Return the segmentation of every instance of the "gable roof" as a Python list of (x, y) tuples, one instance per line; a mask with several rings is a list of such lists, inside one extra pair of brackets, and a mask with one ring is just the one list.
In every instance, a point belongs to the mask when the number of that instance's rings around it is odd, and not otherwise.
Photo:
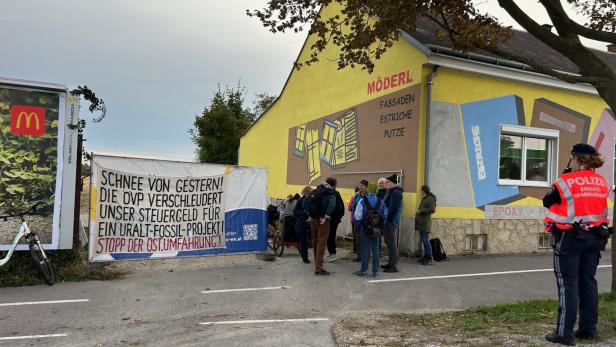
[[(576, 74), (580, 73), (578, 67), (566, 57), (548, 46), (544, 43), (525, 31), (513, 30), (512, 37), (508, 40), (499, 44), (499, 48), (506, 52), (530, 59), (541, 63), (551, 69), (563, 72)], [(468, 54), (456, 50), (450, 40), (446, 39), (439, 40), (436, 35), (439, 26), (436, 22), (424, 17), (419, 17), (416, 23), (416, 29), (412, 31), (404, 31), (433, 52), (441, 54), (459, 56), (467, 55), (467, 58), (486, 62), (484, 58), (492, 58), (499, 59), (504, 62), (511, 62), (505, 57), (480, 49), (473, 50)], [(591, 49), (597, 56), (613, 69), (616, 70), (616, 54), (605, 51)], [(517, 67), (526, 70), (533, 70), (523, 64), (517, 63)]]
[[(423, 17), (419, 17), (416, 22), (416, 30), (401, 30), (401, 37), (427, 56), (436, 55), (441, 55), (464, 58), (469, 60), (533, 72), (531, 67), (519, 62), (512, 61), (507, 58), (482, 49), (476, 49), (468, 53), (457, 51), (449, 39), (438, 40), (437, 36), (438, 24), (430, 19)], [(579, 74), (579, 68), (566, 57), (525, 31), (513, 30), (511, 39), (500, 43), (500, 49), (513, 54), (525, 57), (540, 62), (550, 69), (566, 73)], [(246, 135), (253, 127), (279, 100), (284, 92), (295, 69), (292, 67), (278, 96), (270, 105), (243, 133), (242, 137)], [(616, 71), (616, 54), (605, 51), (590, 49), (609, 66)], [(301, 54), (305, 49), (310, 35), (307, 35), (295, 61), (299, 61)], [(563, 85), (570, 85), (564, 81)]]

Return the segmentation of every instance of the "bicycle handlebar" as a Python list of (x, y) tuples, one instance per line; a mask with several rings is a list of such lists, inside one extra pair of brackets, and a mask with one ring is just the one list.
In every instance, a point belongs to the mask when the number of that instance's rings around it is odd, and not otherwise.
[(5, 221), (9, 218), (22, 217), (25, 215), (32, 214), (30, 213), (36, 212), (37, 208), (41, 203), (42, 202), (38, 202), (33, 205), (27, 210), (23, 212), (19, 213), (15, 213), (11, 212), (7, 215), (0, 216), (0, 219), (4, 219)]

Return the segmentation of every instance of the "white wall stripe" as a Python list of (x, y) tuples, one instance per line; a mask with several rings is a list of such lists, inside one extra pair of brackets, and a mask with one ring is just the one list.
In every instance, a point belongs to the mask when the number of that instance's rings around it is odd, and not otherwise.
[[(408, 278), (398, 278), (377, 280), (373, 280), (367, 281), (370, 283), (379, 283), (392, 282), (409, 281), (428, 280), (435, 279), (458, 278), (468, 277), (491, 276), (495, 275), (518, 274), (523, 273), (546, 272), (550, 272), (554, 271), (553, 267), (548, 269), (539, 269), (525, 270), (511, 271), (495, 272), (483, 273), (461, 274), (455, 275), (433, 276), (422, 277)], [(611, 268), (613, 265), (601, 265), (597, 268)]]
[(305, 319), (291, 319), (269, 320), (251, 320), (229, 321), (225, 321), (205, 322), (201, 322), (200, 325), (220, 325), (241, 324), (248, 324), (269, 323), (273, 323), (296, 322), (308, 322), (327, 321), (330, 319), (326, 318), (307, 318)]
[(13, 306), (31, 305), (48, 304), (55, 304), (70, 303), (83, 302), (87, 302), (90, 300), (88, 299), (78, 299), (74, 300), (63, 300), (49, 301), (27, 302), (5, 303), (0, 303), (0, 307)]
[(50, 334), (48, 335), (39, 335), (21, 336), (1, 337), (0, 336), (0, 341), (15, 340), (33, 339), (42, 338), (63, 337), (65, 337), (69, 335), (67, 334)]
[(250, 288), (244, 288), (232, 289), (214, 290), (210, 290), (202, 291), (203, 294), (216, 293), (237, 292), (253, 291), (272, 290), (287, 289), (292, 288), (289, 286), (280, 286), (276, 287), (272, 287)]

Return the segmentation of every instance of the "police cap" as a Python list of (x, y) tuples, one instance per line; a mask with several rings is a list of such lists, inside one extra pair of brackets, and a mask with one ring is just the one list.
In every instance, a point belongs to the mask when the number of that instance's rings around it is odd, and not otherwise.
[(584, 155), (597, 155), (598, 153), (596, 149), (592, 146), (584, 143), (580, 143), (576, 144), (572, 147), (571, 154)]

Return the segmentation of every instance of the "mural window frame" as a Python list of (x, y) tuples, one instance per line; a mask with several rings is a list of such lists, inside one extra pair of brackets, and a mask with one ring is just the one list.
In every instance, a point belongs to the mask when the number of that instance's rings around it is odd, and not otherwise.
[[(526, 186), (533, 187), (549, 187), (556, 178), (558, 159), (559, 130), (521, 126), (517, 125), (502, 124), (500, 128), (498, 151), (498, 163), (497, 161), (498, 185)], [(519, 154), (516, 158), (520, 167), (519, 170), (519, 177), (513, 178), (501, 178), (501, 163), (503, 159), (502, 154), (504, 155), (500, 139), (504, 136), (510, 136), (518, 140), (513, 142), (515, 147), (517, 141)], [(529, 169), (529, 163), (543, 160), (541, 156), (545, 156), (545, 166), (543, 174), (544, 179), (532, 179), (528, 177), (531, 173)], [(531, 157), (533, 154), (540, 156), (539, 159)]]

